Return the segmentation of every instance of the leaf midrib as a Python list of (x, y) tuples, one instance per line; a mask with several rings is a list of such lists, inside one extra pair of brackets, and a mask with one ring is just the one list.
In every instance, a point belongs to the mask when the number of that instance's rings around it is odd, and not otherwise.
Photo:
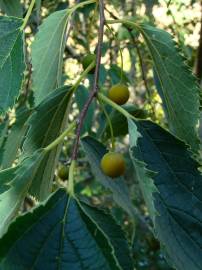
[[(159, 74), (159, 72), (157, 68), (156, 69), (158, 76), (160, 82), (164, 93), (164, 96), (166, 100), (168, 107), (169, 105), (170, 110), (168, 110), (168, 113), (172, 112), (172, 114), (175, 120), (179, 127), (181, 127), (183, 131), (183, 133), (187, 134), (188, 134), (192, 131), (190, 131), (187, 133), (187, 129), (185, 129), (184, 124), (183, 126), (179, 120), (178, 122), (178, 118), (175, 112), (172, 108), (172, 104), (170, 104), (169, 99), (170, 98), (167, 98), (166, 92), (164, 88), (164, 85)], [(159, 59), (164, 70), (167, 75), (168, 79), (170, 83), (171, 86), (172, 84), (173, 89), (175, 89), (171, 80), (170, 81), (169, 73), (167, 71), (166, 67), (165, 67), (163, 62), (161, 58), (161, 56), (158, 52), (158, 50), (156, 50), (155, 45), (154, 47), (151, 41), (150, 43), (150, 39), (146, 32), (145, 32), (143, 28), (140, 28), (140, 30), (145, 37), (147, 41), (159, 57)], [(151, 50), (149, 47), (150, 54), (155, 64), (155, 61), (153, 57), (153, 53), (152, 55)], [(193, 122), (191, 126), (191, 124), (189, 124), (190, 128), (193, 128)], [(178, 99), (178, 95), (175, 95), (177, 98)], [(196, 137), (198, 136), (195, 133)], [(179, 103), (180, 104), (181, 104), (180, 100)], [(172, 120), (172, 115), (171, 118)], [(149, 31), (151, 31), (150, 29)]]
[(1, 67), (0, 65), (0, 69), (2, 69), (7, 60), (10, 56), (12, 52), (14, 47), (15, 47), (15, 45), (20, 33), (22, 33), (19, 31), (21, 30), (17, 31), (19, 29), (15, 29), (17, 30), (13, 31), (14, 32), (12, 33), (17, 32), (19, 33), (17, 34), (12, 46), (9, 50), (7, 55), (5, 57), (4, 62), (3, 60)]

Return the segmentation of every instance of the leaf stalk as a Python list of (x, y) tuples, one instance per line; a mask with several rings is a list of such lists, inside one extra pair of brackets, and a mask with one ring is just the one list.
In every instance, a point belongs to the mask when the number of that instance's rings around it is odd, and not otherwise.
[(76, 125), (75, 121), (74, 123), (73, 121), (66, 130), (51, 143), (46, 147), (43, 149), (47, 152), (50, 151), (63, 141), (64, 138), (72, 132)]
[(35, 4), (35, 1), (37, 0), (32, 0), (27, 12), (26, 17), (25, 15), (24, 21), (21, 27), (20, 28), (21, 31), (23, 31), (26, 26), (29, 19), (31, 15), (33, 8)]

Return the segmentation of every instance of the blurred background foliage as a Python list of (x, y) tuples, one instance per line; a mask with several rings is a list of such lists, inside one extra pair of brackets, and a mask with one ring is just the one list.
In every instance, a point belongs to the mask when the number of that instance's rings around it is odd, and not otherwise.
[[(143, 40), (136, 32), (117, 24), (110, 30), (106, 28), (102, 53), (102, 61), (99, 86), (104, 93), (111, 85), (119, 82), (121, 74), (121, 64), (120, 47), (123, 54), (123, 81), (129, 85), (131, 93), (130, 104), (125, 107), (129, 112), (138, 118), (146, 118), (154, 120), (166, 127), (166, 118), (162, 109), (161, 92), (160, 85), (154, 73), (151, 60)], [(201, 84), (202, 76), (202, 40), (201, 21), (202, 1), (198, 0), (126, 0), (105, 0), (105, 14), (107, 18), (118, 18), (127, 17), (132, 20), (137, 21), (148, 22), (171, 33), (177, 44), (181, 53)], [(131, 241), (136, 269), (152, 270), (171, 269), (166, 263), (158, 242), (145, 225), (150, 224), (147, 210), (137, 183), (134, 170), (129, 158), (128, 154), (124, 154), (127, 161), (127, 171), (125, 180), (129, 187), (133, 201), (141, 220), (133, 224), (125, 212), (113, 204), (112, 195), (97, 182), (96, 182), (82, 151), (80, 152), (77, 171), (77, 182), (76, 191), (83, 196), (88, 196), (92, 204), (110, 207), (113, 214), (119, 223), (124, 225), (127, 234)], [(70, 29), (64, 53), (64, 59), (63, 82), (67, 84), (73, 84), (82, 71), (82, 59), (88, 53), (94, 53), (96, 49), (97, 37), (97, 16), (94, 3), (80, 10), (75, 14), (70, 23)], [(11, 129), (15, 127), (16, 137), (24, 124), (21, 111), (28, 113), (32, 110), (34, 103), (32, 90), (31, 71), (30, 47), (39, 26), (48, 15), (58, 10), (65, 9), (80, 1), (66, 0), (37, 0), (35, 10), (31, 17), (29, 25), (26, 29), (26, 56), (27, 67), (26, 76), (16, 108), (1, 118), (0, 132), (9, 133)], [(94, 102), (91, 106), (86, 118), (83, 132), (96, 137), (106, 145), (110, 145), (110, 135), (109, 128), (104, 115), (100, 109), (100, 105)], [(106, 109), (111, 117), (118, 148), (122, 153), (127, 153), (128, 144), (127, 127), (123, 117), (106, 106)], [(89, 74), (81, 87), (81, 91), (76, 92), (70, 117), (71, 122), (76, 118), (88, 95), (87, 89), (92, 85), (93, 74)], [(1, 13), (21, 17), (25, 15), (29, 1), (0, 0)], [(55, 188), (65, 183), (67, 177), (59, 178), (58, 172), (62, 166), (68, 166), (73, 142), (73, 137), (65, 141), (55, 175)], [(27, 198), (25, 203), (26, 207), (33, 205), (33, 198)], [(1, 148), (5, 141), (1, 139)]]

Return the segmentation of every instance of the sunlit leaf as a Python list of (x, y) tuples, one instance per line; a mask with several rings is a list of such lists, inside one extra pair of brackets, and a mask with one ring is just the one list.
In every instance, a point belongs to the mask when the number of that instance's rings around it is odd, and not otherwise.
[(69, 14), (67, 10), (60, 11), (53, 12), (48, 18), (47, 17), (39, 28), (39, 31), (36, 35), (35, 40), (32, 45), (32, 54), (33, 76), (33, 86), (36, 100), (36, 104), (38, 104), (54, 89), (61, 86), (62, 69), (63, 57), (65, 41), (65, 35), (68, 18)]
[(152, 58), (156, 73), (160, 83), (163, 97), (164, 105), (166, 109), (168, 121), (171, 131), (181, 139), (191, 146), (192, 150), (196, 152), (199, 148), (199, 141), (197, 131), (197, 125), (199, 121), (199, 88), (194, 77), (188, 67), (184, 63), (184, 59), (178, 51), (174, 42), (170, 34), (163, 30), (158, 29), (149, 25), (143, 24), (139, 28), (147, 44)]
[(26, 159), (22, 161), (23, 162), (16, 167), (0, 171), (0, 215), (1, 219), (0, 226), (0, 236), (2, 236), (6, 231), (11, 221), (16, 215), (22, 202), (26, 195), (32, 181), (34, 177), (36, 171), (42, 159), (46, 152), (40, 151), (36, 151), (33, 155)]
[(23, 37), (23, 33), (20, 29), (23, 22), (22, 19), (18, 19), (13, 17), (8, 17), (0, 16), (0, 112), (5, 112), (8, 108), (13, 106), (15, 102), (16, 97), (18, 96), (20, 91), (23, 78), (23, 74), (25, 67), (24, 58)]
[[(51, 93), (49, 95), (45, 100), (36, 107), (35, 112), (31, 116), (27, 124), (29, 127), (26, 138), (24, 142), (23, 147), (24, 156), (28, 156), (38, 149), (43, 148), (47, 146), (58, 137), (67, 126), (68, 122), (68, 106), (72, 93), (69, 86), (64, 86), (64, 87), (57, 89)], [(35, 178), (32, 184), (30, 192), (39, 199), (42, 200), (46, 198), (50, 193), (56, 165), (58, 160), (58, 156), (61, 149), (61, 144), (47, 154), (42, 161)]]
[(32, 112), (25, 107), (24, 107), (17, 110), (16, 115), (16, 120), (12, 127), (11, 128), (3, 145), (1, 148), (3, 152), (3, 156), (1, 166), (4, 169), (10, 167), (16, 158), (20, 147), (24, 138), (25, 133), (27, 129), (27, 128), (24, 124), (27, 119), (31, 113)]

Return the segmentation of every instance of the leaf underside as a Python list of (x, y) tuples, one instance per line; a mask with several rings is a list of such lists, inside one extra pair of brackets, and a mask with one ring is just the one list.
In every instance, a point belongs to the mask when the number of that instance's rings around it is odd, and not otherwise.
[(16, 97), (18, 96), (20, 91), (22, 82), (24, 77), (23, 73), (25, 69), (24, 57), (23, 46), (23, 34), (20, 27), (23, 21), (20, 19), (9, 17), (0, 16), (0, 111), (5, 112), (6, 110), (14, 105)]
[(170, 129), (174, 134), (189, 145), (195, 153), (199, 150), (199, 143), (197, 127), (199, 120), (199, 108), (200, 104), (199, 99), (199, 88), (195, 79), (188, 67), (184, 64), (184, 60), (178, 51), (174, 42), (170, 34), (163, 30), (158, 29), (148, 25), (144, 24), (140, 26), (140, 30), (146, 42), (151, 55), (157, 76), (160, 83), (163, 97), (164, 105), (166, 109), (167, 116)]
[(11, 167), (16, 158), (18, 153), (18, 149), (19, 149), (25, 136), (26, 130), (25, 122), (31, 113), (31, 111), (25, 107), (20, 107), (16, 112), (16, 120), (9, 132), (2, 147), (0, 149), (2, 152), (2, 161), (1, 165), (2, 169), (5, 169)]
[[(32, 153), (38, 149), (46, 147), (48, 145), (58, 137), (67, 126), (68, 120), (68, 107), (69, 103), (72, 93), (69, 86), (64, 86), (50, 93), (48, 97), (36, 107), (35, 111), (28, 120), (27, 124), (29, 127), (26, 138), (23, 145), (23, 150), (24, 156), (28, 156)], [(39, 167), (34, 180), (33, 180), (30, 191), (37, 199), (42, 200), (46, 199), (50, 193), (56, 165), (58, 160), (58, 156), (60, 152), (61, 145), (59, 145), (53, 149), (53, 150), (46, 154)]]
[(62, 67), (64, 49), (65, 33), (68, 17), (69, 15), (66, 9), (52, 13), (48, 18), (47, 17), (39, 28), (39, 31), (36, 35), (35, 40), (32, 45), (32, 51), (33, 79), (33, 86), (35, 97), (35, 102), (37, 105), (53, 90), (61, 85)]
[(44, 153), (43, 151), (37, 151), (30, 157), (26, 159), (20, 164), (16, 167), (7, 169), (0, 172), (0, 215), (1, 219), (0, 228), (0, 237), (5, 233), (9, 225), (12, 220), (17, 214), (20, 206), (26, 195), (32, 180), (37, 169), (43, 157)]

